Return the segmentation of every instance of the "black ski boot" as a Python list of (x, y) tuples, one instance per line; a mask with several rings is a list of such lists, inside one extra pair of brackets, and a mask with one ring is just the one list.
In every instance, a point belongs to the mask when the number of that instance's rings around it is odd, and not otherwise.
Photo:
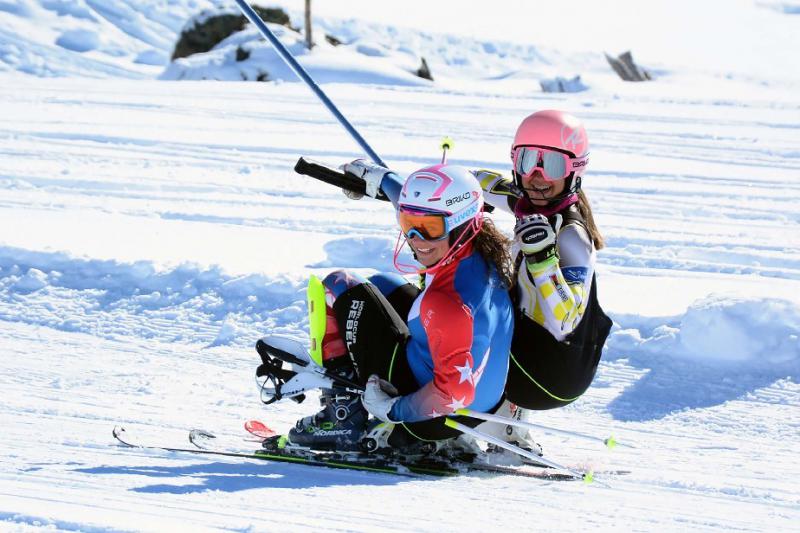
[(320, 402), (323, 408), (318, 414), (300, 419), (289, 432), (288, 439), (291, 444), (318, 450), (353, 451), (361, 450), (359, 444), (365, 430), (368, 414), (361, 402), (360, 394), (347, 391), (344, 387), (335, 387), (321, 390)]

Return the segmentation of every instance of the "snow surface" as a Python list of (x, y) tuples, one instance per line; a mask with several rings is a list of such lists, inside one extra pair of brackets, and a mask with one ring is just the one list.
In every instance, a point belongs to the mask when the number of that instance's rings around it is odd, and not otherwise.
[[(452, 162), (507, 171), (509, 142), (520, 118), (536, 109), (563, 108), (584, 118), (592, 141), (592, 163), (584, 183), (609, 246), (599, 253), (598, 296), (615, 323), (594, 384), (582, 399), (566, 408), (534, 414), (532, 421), (630, 444), (610, 451), (589, 440), (543, 432), (537, 436), (549, 458), (576, 468), (631, 471), (591, 485), (476, 475), (442, 480), (418, 480), (279, 464), (125, 449), (114, 444), (110, 429), (119, 422), (142, 436), (183, 447), (188, 428), (202, 426), (241, 445), (242, 421), (258, 417), (281, 431), (315, 410), (316, 400), (262, 407), (253, 383), (256, 338), (270, 332), (305, 338), (305, 281), (334, 269), (390, 270), (396, 231), (393, 214), (385, 202), (347, 200), (339, 191), (291, 171), (300, 154), (336, 164), (364, 155), (310, 92), (300, 84), (169, 81), (167, 58), (184, 23), (217, 3), (203, 0), (0, 0), (0, 221), (0, 529), (106, 531), (243, 530), (700, 530), (797, 531), (800, 507), (800, 70), (795, 57), (800, 33), (796, 1), (654, 1), (643, 16), (635, 3), (538, 3), (515, 1), (475, 18), (478, 3), (406, 1), (402, 10), (360, 0), (315, 3), (317, 36), (327, 31), (348, 43), (338, 48), (322, 45), (299, 58), (384, 160), (403, 173), (436, 161), (442, 135), (456, 139)], [(274, 74), (278, 65), (249, 29), (207, 54), (187, 59), (184, 71), (237, 80), (232, 50), (245, 42)], [(657, 77), (655, 82), (628, 85), (616, 79), (600, 53), (627, 50)], [(539, 80), (580, 75), (587, 90), (572, 94), (541, 93)], [(408, 75), (423, 55), (436, 77), (432, 84)], [(302, 21), (300, 1), (285, 1), (296, 26)], [(498, 225), (510, 232), (512, 218), (498, 215)], [(660, 23), (634, 24), (634, 13)], [(281, 37), (290, 45), (298, 38), (287, 30)]]

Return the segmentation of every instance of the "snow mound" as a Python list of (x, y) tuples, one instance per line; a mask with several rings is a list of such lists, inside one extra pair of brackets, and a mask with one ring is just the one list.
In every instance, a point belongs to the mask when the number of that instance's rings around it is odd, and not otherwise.
[(146, 65), (160, 66), (168, 63), (168, 56), (160, 51), (153, 49), (149, 50), (146, 50), (139, 53), (134, 60), (134, 63)]
[[(309, 74), (319, 83), (354, 82), (372, 84), (386, 84), (406, 86), (425, 86), (431, 83), (414, 75), (419, 59), (411, 54), (385, 52), (363, 54), (359, 47), (333, 46), (324, 41), (318, 43), (310, 52), (306, 47), (301, 34), (280, 25), (269, 24), (271, 30)], [(210, 80), (233, 81), (251, 80), (268, 81), (299, 81), (299, 79), (269, 43), (265, 41), (255, 28), (250, 27), (227, 38), (209, 52), (196, 54), (173, 61), (159, 77), (163, 80)]]
[(769, 363), (783, 363), (800, 358), (800, 308), (797, 304), (784, 300), (763, 300), (713, 295), (691, 306), (681, 321), (680, 342), (687, 356), (705, 360), (732, 362), (763, 361)]
[(213, 346), (237, 344), (246, 346), (268, 326), (272, 332), (300, 335), (305, 322), (305, 280), (260, 275), (230, 276), (218, 267), (204, 268), (188, 263), (162, 270), (149, 261), (125, 262), (80, 259), (61, 253), (32, 252), (0, 247), (0, 320), (44, 326), (67, 331), (88, 333), (102, 338), (113, 339), (126, 336), (132, 331), (143, 338), (176, 342), (183, 341)]
[[(609, 351), (624, 357), (642, 355), (649, 359), (674, 358), (717, 366), (758, 367), (800, 362), (800, 305), (787, 300), (751, 298), (718, 294), (713, 294), (692, 304), (684, 315), (671, 322), (654, 327), (643, 322), (632, 327), (623, 327), (611, 333), (608, 341)], [(641, 334), (651, 328), (649, 336)]]
[(776, 11), (783, 14), (794, 15), (800, 14), (800, 3), (796, 0), (788, 0), (784, 1), (761, 1), (757, 3), (758, 6)]
[(64, 31), (56, 40), (56, 44), (68, 50), (76, 52), (86, 52), (97, 49), (100, 45), (100, 38), (96, 32), (90, 30), (80, 29)]

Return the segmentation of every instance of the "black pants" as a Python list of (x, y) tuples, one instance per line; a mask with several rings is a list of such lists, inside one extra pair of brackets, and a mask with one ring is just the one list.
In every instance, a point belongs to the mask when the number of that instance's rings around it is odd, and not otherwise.
[(605, 341), (613, 323), (602, 310), (597, 300), (595, 280), (593, 278), (589, 301), (578, 327), (563, 341), (559, 342), (544, 328), (521, 313), (516, 314), (509, 373), (505, 389), (506, 397), (512, 402), (521, 407), (534, 410), (545, 410), (564, 406), (577, 399), (587, 390), (594, 378)]
[[(335, 299), (333, 307), (339, 329), (345, 341), (349, 357), (347, 364), (354, 366), (359, 381), (364, 385), (370, 375), (375, 374), (393, 384), (402, 396), (411, 394), (420, 388), (407, 361), (405, 348), (410, 335), (405, 319), (420, 290), (411, 284), (402, 285), (385, 297), (372, 283), (362, 283), (347, 290)], [(461, 433), (444, 425), (445, 416), (418, 422), (397, 424), (388, 440), (392, 447), (402, 447), (419, 440), (438, 440), (456, 437)], [(456, 417), (455, 420), (471, 427), (476, 426), (481, 421), (464, 417)], [(343, 364), (334, 359), (332, 365)]]

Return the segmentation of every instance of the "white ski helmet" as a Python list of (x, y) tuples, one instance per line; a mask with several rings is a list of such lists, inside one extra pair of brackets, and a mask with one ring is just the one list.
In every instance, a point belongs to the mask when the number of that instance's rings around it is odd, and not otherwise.
[(443, 229), (446, 234), (481, 217), (484, 202), (482, 190), (476, 178), (466, 169), (459, 166), (446, 164), (427, 167), (412, 173), (405, 182), (401, 191), (398, 203), (398, 218), (401, 212), (441, 215), (444, 225)]
[[(400, 193), (397, 208), (397, 217), (404, 240), (398, 239), (394, 254), (394, 263), (396, 268), (405, 274), (432, 272), (448, 262), (480, 232), (483, 220), (482, 213), (484, 202), (482, 190), (476, 178), (465, 168), (453, 165), (439, 164), (416, 171), (407, 178)], [(437, 241), (449, 238), (449, 248), (442, 258), (434, 265), (423, 269), (406, 269), (410, 266), (398, 262), (399, 253), (405, 243), (414, 236), (431, 241)]]

